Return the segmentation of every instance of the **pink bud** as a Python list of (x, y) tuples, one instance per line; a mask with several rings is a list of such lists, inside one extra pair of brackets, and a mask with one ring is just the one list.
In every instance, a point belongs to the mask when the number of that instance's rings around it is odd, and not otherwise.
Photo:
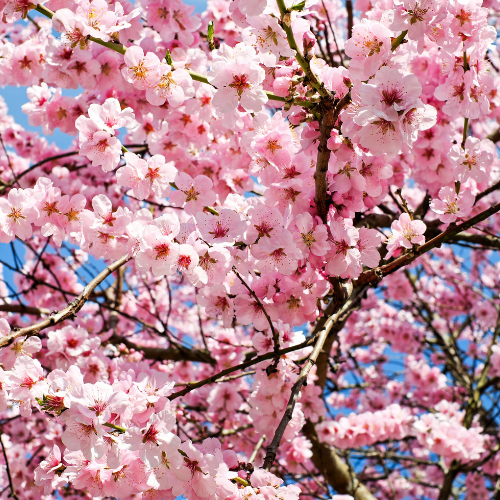
[(315, 37), (310, 31), (306, 31), (303, 36), (303, 42), (304, 52), (307, 52), (311, 50), (314, 46), (316, 42), (316, 38)]
[(274, 303), (281, 304), (285, 302), (286, 300), (286, 295), (282, 292), (278, 292), (274, 295), (273, 299)]

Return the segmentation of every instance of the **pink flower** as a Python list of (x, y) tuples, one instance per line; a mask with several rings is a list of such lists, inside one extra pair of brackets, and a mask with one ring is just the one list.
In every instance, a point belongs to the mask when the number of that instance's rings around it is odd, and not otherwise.
[(367, 109), (365, 112), (357, 116), (354, 121), (358, 125), (362, 127), (359, 133), (359, 143), (370, 151), (375, 156), (386, 154), (398, 154), (402, 146), (402, 139), (398, 121), (391, 121), (380, 117)]
[(233, 302), (231, 298), (228, 297), (228, 291), (225, 284), (221, 284), (210, 287), (204, 287), (197, 296), (197, 300), (198, 304), (204, 307), (208, 316), (217, 318), (221, 315), (224, 328), (228, 328), (231, 326), (234, 314)]
[(206, 498), (214, 495), (217, 487), (214, 477), (218, 466), (221, 460), (217, 460), (215, 456), (210, 454), (205, 454), (194, 447), (190, 441), (181, 444), (180, 448), (185, 455), (183, 458), (183, 464), (179, 468), (174, 470), (173, 472), (178, 481), (173, 487), (172, 491), (173, 495), (188, 494), (191, 489), (198, 497)]
[(211, 206), (215, 203), (216, 197), (215, 193), (211, 190), (213, 184), (210, 178), (203, 175), (197, 175), (194, 179), (189, 175), (183, 172), (178, 172), (174, 182), (178, 190), (171, 192), (169, 199), (170, 203), (174, 206), (183, 206), (187, 214), (192, 215), (202, 211), (205, 206)]
[(183, 104), (186, 99), (194, 96), (193, 80), (187, 71), (183, 69), (173, 69), (170, 65), (164, 64), (160, 64), (158, 71), (160, 76), (159, 79), (152, 88), (148, 88), (146, 92), (146, 97), (149, 103), (157, 106), (161, 106), (167, 100), (170, 107), (175, 108)]
[(471, 211), (475, 201), (475, 197), (470, 190), (462, 188), (458, 195), (452, 187), (442, 187), (439, 192), (439, 199), (435, 199), (431, 201), (430, 208), (436, 213), (440, 214), (439, 220), (445, 223), (450, 223), (455, 221), (459, 218), (467, 217)]
[(124, 61), (127, 67), (122, 69), (122, 74), (126, 81), (130, 82), (137, 88), (141, 90), (146, 90), (155, 86), (160, 78), (160, 61), (154, 52), (148, 52), (145, 56), (143, 49), (138, 46), (132, 46), (127, 49), (124, 57)]
[(66, 482), (65, 478), (61, 477), (61, 473), (66, 468), (62, 462), (61, 452), (58, 446), (54, 444), (52, 451), (49, 454), (38, 466), (35, 470), (34, 480), (37, 486), (43, 486), (45, 494), (50, 494), (53, 490), (63, 486)]
[(369, 106), (371, 111), (379, 117), (389, 121), (398, 121), (398, 112), (407, 109), (408, 104), (419, 98), (422, 92), (422, 87), (418, 79), (415, 75), (411, 74), (404, 76), (397, 69), (384, 66), (378, 70), (374, 78), (371, 79), (368, 84), (362, 83), (358, 93), (364, 106)]
[(275, 270), (284, 275), (290, 275), (296, 271), (298, 261), (302, 256), (302, 252), (298, 249), (293, 240), (291, 233), (285, 229), (281, 229), (269, 237), (261, 238), (257, 244), (251, 247), (252, 254), (257, 259), (256, 268), (263, 273), (269, 273)]
[(247, 112), (259, 112), (268, 99), (261, 86), (265, 76), (265, 72), (256, 61), (252, 61), (254, 49), (238, 43), (233, 49), (223, 44), (214, 57), (214, 61), (208, 75), (209, 82), (217, 88), (212, 104), (223, 113), (230, 113), (237, 108), (240, 103)]
[(361, 255), (357, 245), (359, 238), (359, 233), (357, 229), (342, 222), (332, 221), (330, 225), (332, 236), (332, 252), (328, 254), (328, 259), (326, 267), (327, 272), (333, 276), (339, 276), (343, 277), (347, 275), (352, 278), (358, 277), (362, 270), (361, 261), (360, 263)]
[(118, 498), (126, 498), (149, 489), (148, 480), (149, 474), (144, 463), (132, 453), (126, 451), (122, 453), (120, 463), (117, 468), (112, 470), (111, 476), (111, 480), (105, 482), (103, 493), (107, 496)]
[(136, 263), (138, 267), (146, 270), (150, 268), (154, 276), (170, 276), (176, 272), (177, 265), (179, 254), (179, 245), (173, 242), (171, 237), (163, 234), (157, 226), (149, 225), (144, 230), (140, 242), (140, 249), (136, 257)]
[(31, 415), (32, 411), (32, 406), (36, 405), (37, 398), (41, 399), (46, 391), (48, 387), (43, 371), (42, 367), (39, 361), (28, 356), (19, 356), (16, 361), (14, 367), (7, 375), (7, 379), (5, 382), (5, 387), (10, 393), (11, 397), (19, 403), (20, 414), (26, 417)]
[(411, 146), (418, 139), (418, 132), (424, 130), (428, 130), (436, 124), (437, 118), (437, 110), (432, 106), (427, 104), (423, 104), (420, 99), (416, 99), (407, 103), (407, 108), (401, 116), (399, 121), (401, 133), (404, 143)]
[(142, 200), (149, 197), (151, 190), (159, 197), (163, 197), (170, 189), (170, 182), (173, 182), (177, 174), (177, 169), (173, 166), (173, 162), (166, 163), (163, 155), (156, 155), (144, 160), (134, 153), (126, 152), (123, 156), (127, 162), (125, 166), (118, 169), (116, 173), (118, 184), (122, 186), (131, 187), (133, 194), (137, 199)]
[(92, 104), (89, 106), (88, 113), (89, 118), (99, 129), (104, 130), (112, 134), (118, 129), (131, 126), (135, 120), (134, 114), (132, 108), (128, 107), (122, 110), (119, 101), (113, 97), (105, 100), (102, 105)]
[(177, 170), (172, 161), (166, 162), (164, 155), (154, 155), (147, 159), (147, 170), (146, 177), (150, 183), (153, 193), (159, 197), (165, 197), (170, 188), (170, 183), (176, 178)]
[(347, 40), (345, 44), (345, 51), (348, 56), (352, 58), (355, 62), (360, 61), (356, 66), (361, 67), (361, 79), (363, 80), (373, 75), (376, 71), (384, 62), (390, 58), (391, 50), (391, 39), (392, 33), (387, 27), (376, 21), (365, 19), (354, 26), (352, 32), (352, 37)]
[[(12, 344), (3, 347), (0, 351), (0, 360), (5, 370), (9, 370), (13, 368), (18, 357), (25, 356), (31, 357), (35, 353), (40, 351), (42, 347), (41, 341), (39, 337), (33, 336), (35, 337), (18, 337)], [(5, 318), (0, 318), (0, 336), (10, 335), (11, 329), (9, 324)]]
[(295, 243), (306, 259), (310, 251), (314, 255), (321, 256), (325, 255), (330, 249), (330, 245), (328, 242), (328, 235), (326, 226), (322, 224), (317, 224), (315, 228), (312, 216), (306, 212), (306, 213), (297, 215), (295, 219), (295, 225), (297, 228), (299, 234), (294, 233), (294, 239)]
[(278, 23), (277, 18), (266, 15), (249, 18), (248, 20), (251, 26), (243, 31), (242, 37), (242, 41), (248, 45), (256, 47), (261, 61), (265, 66), (272, 67), (276, 66), (281, 56), (286, 57), (293, 57), (294, 54), (289, 45), (284, 30)]
[(407, 213), (402, 213), (398, 221), (392, 222), (391, 227), (392, 232), (387, 241), (387, 245), (388, 253), (385, 258), (389, 259), (399, 247), (403, 247), (407, 249), (411, 249), (413, 245), (421, 245), (426, 242), (424, 234), (426, 230), (426, 226), (424, 222), (419, 220), (412, 220)]
[(127, 448), (132, 451), (139, 451), (141, 459), (146, 464), (151, 467), (158, 466), (164, 456), (168, 459), (169, 463), (172, 468), (176, 468), (180, 466), (182, 458), (178, 451), (178, 449), (181, 444), (180, 438), (170, 432), (175, 425), (176, 421), (174, 414), (167, 410), (151, 415), (145, 428), (133, 427), (128, 429), (124, 439)]
[[(258, 330), (266, 330), (270, 327), (269, 322), (261, 306), (255, 299), (254, 297), (246, 294), (239, 294), (234, 300), (236, 316), (238, 320), (238, 322), (244, 325), (253, 324), (254, 328)], [(265, 303), (263, 305), (261, 301), (265, 311), (272, 321), (278, 319), (278, 314), (276, 308), (273, 304)]]
[(15, 188), (9, 191), (7, 198), (0, 198), (0, 242), (4, 243), (8, 243), (17, 237), (23, 240), (32, 236), (32, 228), (31, 224), (36, 221), (39, 215), (38, 211), (33, 205), (33, 201), (28, 190), (17, 189)]
[(377, 267), (380, 261), (380, 255), (377, 249), (384, 237), (381, 233), (374, 229), (368, 229), (363, 227), (359, 229), (359, 239), (357, 242), (357, 247), (360, 252), (360, 259), (363, 264), (370, 268), (374, 268)]
[(129, 402), (129, 398), (124, 392), (118, 391), (115, 392), (112, 386), (104, 382), (97, 382), (94, 384), (84, 384), (72, 390), (72, 399), (71, 414), (78, 412), (86, 417), (102, 423), (107, 422), (113, 413), (119, 415), (126, 409)]
[(108, 41), (109, 39), (108, 33), (113, 33), (116, 19), (114, 12), (110, 11), (107, 2), (104, 0), (92, 0), (92, 2), (86, 1), (81, 2), (76, 9), (75, 15), (82, 20), (83, 29), (81, 33), (85, 36), (91, 36)]
[(462, 182), (466, 182), (470, 177), (479, 183), (488, 181), (489, 173), (493, 160), (494, 156), (492, 152), (493, 148), (490, 141), (486, 139), (482, 141), (477, 138), (468, 136), (466, 140), (464, 150), (458, 145), (453, 146), (449, 156), (455, 165), (455, 178)]
[(80, 154), (85, 156), (92, 162), (92, 166), (101, 166), (103, 171), (107, 172), (112, 170), (118, 166), (121, 152), (121, 145), (120, 141), (106, 131), (98, 131), (94, 133), (91, 141), (84, 141), (80, 146)]
[(187, 47), (191, 46), (195, 40), (194, 33), (201, 27), (201, 21), (197, 14), (193, 15), (195, 7), (190, 5), (186, 5), (180, 2), (177, 2), (167, 10), (163, 7), (167, 13), (159, 15), (161, 23), (158, 28), (161, 37), (164, 42), (172, 42), (176, 36), (181, 44)]
[(125, 166), (118, 169), (116, 173), (117, 181), (119, 185), (131, 188), (133, 194), (137, 199), (142, 200), (148, 197), (150, 193), (150, 184), (146, 178), (147, 166), (147, 162), (134, 153), (126, 152), (124, 155), (125, 161), (127, 162)]
[(233, 243), (239, 239), (244, 231), (245, 227), (245, 222), (241, 220), (240, 215), (229, 209), (218, 209), (218, 215), (214, 215), (210, 213), (198, 212), (196, 215), (196, 221), (199, 229), (205, 241), (210, 244), (222, 244), (226, 246)]
[(227, 249), (219, 245), (215, 247), (210, 247), (201, 241), (194, 242), (194, 248), (197, 252), (199, 256), (199, 266), (207, 273), (208, 285), (220, 284), (225, 278), (231, 266), (231, 255)]
[(428, 36), (432, 35), (432, 29), (438, 28), (438, 23), (444, 19), (448, 13), (445, 5), (435, 0), (426, 0), (420, 1), (408, 0), (404, 0), (401, 4), (397, 5), (395, 10), (394, 19), (390, 29), (397, 31), (408, 30), (408, 38), (411, 40), (417, 40), (427, 34)]
[(247, 213), (250, 221), (245, 236), (245, 240), (248, 244), (252, 244), (258, 241), (259, 238), (269, 237), (281, 228), (283, 223), (283, 216), (276, 208), (268, 207), (262, 203), (260, 203), (250, 207)]

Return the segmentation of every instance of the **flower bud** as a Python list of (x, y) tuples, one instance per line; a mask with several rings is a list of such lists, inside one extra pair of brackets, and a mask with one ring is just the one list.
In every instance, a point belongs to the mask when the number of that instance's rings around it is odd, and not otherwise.
[(303, 42), (304, 52), (308, 52), (312, 50), (316, 43), (316, 39), (314, 35), (309, 31), (306, 31), (303, 36)]

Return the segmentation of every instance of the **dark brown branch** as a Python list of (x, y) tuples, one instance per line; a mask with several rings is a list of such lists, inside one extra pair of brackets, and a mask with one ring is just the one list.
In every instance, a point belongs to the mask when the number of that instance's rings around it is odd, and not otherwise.
[(114, 345), (119, 344), (124, 344), (127, 348), (142, 352), (145, 358), (150, 360), (159, 361), (169, 360), (174, 361), (187, 361), (207, 363), (213, 365), (217, 362), (213, 359), (208, 351), (195, 349), (189, 349), (180, 345), (172, 344), (166, 348), (140, 346), (121, 336), (113, 335), (108, 341)]
[(341, 112), (351, 101), (350, 92), (341, 98), (336, 104), (333, 99), (329, 101), (325, 97), (322, 106), (322, 119), (320, 123), (320, 138), (319, 142), (316, 169), (314, 176), (315, 182), (315, 203), (317, 212), (321, 219), (326, 223), (328, 211), (327, 196), (328, 185), (327, 184), (326, 174), (328, 170), (328, 165), (331, 153), (327, 146), (328, 139), (330, 138), (331, 132)]
[[(70, 151), (72, 152), (61, 153), (61, 154), (48, 157), (38, 162), (17, 175), (11, 182), (5, 185), (0, 187), (0, 196), (7, 189), (11, 187), (16, 183), (18, 183), (18, 180), (30, 172), (46, 163), (67, 157), (79, 155), (79, 151)], [(139, 145), (133, 144), (131, 145), (125, 145), (126, 148), (143, 147), (147, 147), (147, 145)]]
[(2, 438), (2, 433), (0, 433), (0, 443), (6, 467), (6, 469), (9, 485), (11, 492), (9, 496), (15, 500), (18, 500), (11, 474), (8, 460), (6, 452)]
[[(193, 390), (208, 384), (216, 382), (219, 379), (236, 371), (242, 370), (261, 362), (272, 359), (276, 357), (276, 353), (273, 351), (260, 356), (258, 356), (238, 365), (225, 369), (214, 375), (195, 383), (190, 384), (186, 388), (171, 395), (168, 399), (172, 400), (185, 395)], [(282, 349), (278, 353), (279, 356), (311, 346), (315, 341), (318, 335), (312, 335), (302, 343)]]
[(500, 181), (499, 181), (494, 184), (477, 195), (475, 201), (475, 205), (481, 199), (486, 196), (500, 188)]
[(347, 38), (349, 38), (352, 36), (353, 22), (353, 5), (352, 0), (346, 0), (347, 20)]
[(486, 137), (489, 139), (493, 142), (495, 143), (499, 141), (500, 141), (500, 128), (496, 130), (496, 131)]
[(448, 471), (445, 476), (442, 487), (440, 489), (439, 495), (437, 500), (448, 500), (452, 492), (453, 483), (459, 471), (456, 461), (453, 461)]
[[(276, 331), (273, 324), (271, 319), (265, 308), (255, 293), (248, 285), (243, 279), (236, 269), (237, 268), (233, 267), (233, 271), (247, 290), (255, 300), (265, 316), (270, 326), (273, 338), (274, 346), (274, 351), (277, 356), (280, 348), (279, 334)], [(201, 329), (201, 323), (200, 326)]]
[(397, 258), (392, 262), (363, 273), (356, 281), (356, 285), (367, 285), (365, 284), (375, 285), (384, 277), (409, 264), (420, 256), (463, 232), (486, 219), (500, 210), (500, 203), (497, 203), (485, 211), (458, 225), (450, 225), (448, 229), (419, 247)]
[(0, 312), (10, 312), (15, 313), (35, 315), (36, 316), (49, 315), (51, 311), (45, 308), (39, 308), (28, 306), (23, 305), (25, 304), (0, 304)]
[(263, 467), (269, 471), (273, 465), (282, 438), (288, 424), (292, 418), (294, 408), (301, 389), (307, 379), (309, 372), (316, 362), (317, 359), (322, 350), (326, 340), (332, 328), (342, 313), (350, 305), (351, 301), (345, 301), (342, 307), (338, 307), (336, 312), (326, 320), (324, 327), (319, 334), (313, 350), (302, 368), (298, 378), (292, 388), (290, 397), (284, 414), (276, 430), (272, 442), (268, 445)]
[(311, 459), (316, 468), (320, 471), (328, 483), (338, 493), (342, 495), (349, 495), (353, 496), (355, 500), (375, 500), (375, 498), (365, 486), (359, 482), (350, 468), (338, 455), (330, 446), (320, 441), (315, 430), (314, 424), (308, 420), (302, 430), (305, 437), (311, 441), (312, 445), (312, 455)]

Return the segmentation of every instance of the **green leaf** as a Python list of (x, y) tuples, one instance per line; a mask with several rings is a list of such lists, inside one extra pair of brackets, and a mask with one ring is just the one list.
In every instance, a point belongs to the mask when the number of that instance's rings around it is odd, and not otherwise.
[(171, 54), (169, 50), (167, 49), (165, 57), (165, 59), (168, 65), (172, 66), (173, 63), (172, 60)]
[(214, 37), (214, 21), (212, 21), (208, 24), (207, 39), (210, 51), (211, 50), (215, 50)]
[(305, 0), (304, 0), (294, 5), (290, 8), (293, 11), (302, 11), (305, 7)]

